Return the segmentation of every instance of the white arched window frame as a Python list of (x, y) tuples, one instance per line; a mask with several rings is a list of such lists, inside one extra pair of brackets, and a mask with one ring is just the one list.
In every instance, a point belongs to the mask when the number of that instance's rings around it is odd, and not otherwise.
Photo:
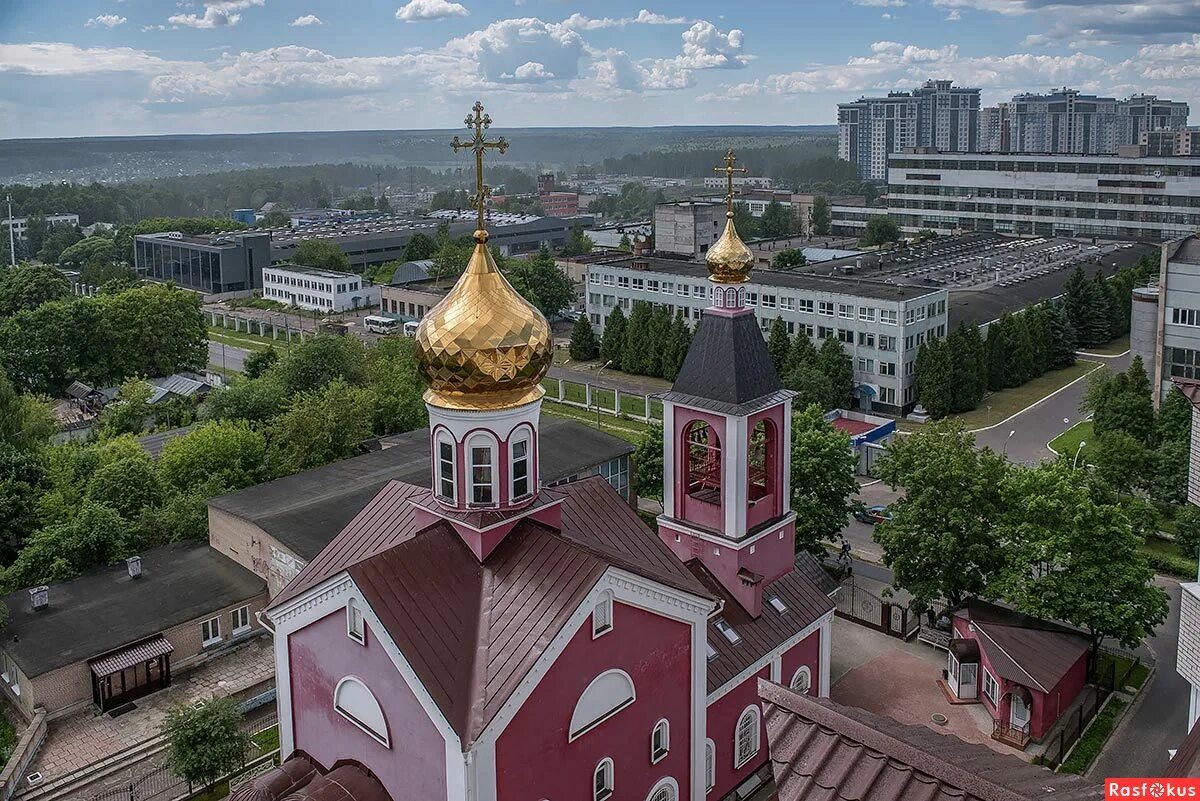
[(495, 504), (497, 499), (496, 443), (492, 437), (482, 434), (477, 434), (469, 438), (467, 445), (467, 453), (470, 465), (468, 496), (471, 505), (491, 506)]
[(614, 789), (614, 765), (612, 759), (606, 757), (597, 764), (593, 774), (593, 801), (605, 801), (613, 796)]
[(451, 436), (446, 431), (440, 431), (436, 437), (435, 452), (435, 462), (437, 466), (437, 484), (436, 489), (438, 496), (452, 503), (457, 503), (457, 495), (456, 444)]
[(334, 690), (333, 699), (335, 711), (384, 746), (390, 748), (390, 740), (385, 716), (377, 699), (361, 679), (353, 676), (346, 676), (339, 681)]
[(603, 672), (594, 678), (580, 696), (572, 715), (569, 732), (569, 742), (575, 740), (595, 728), (632, 704), (636, 699), (635, 687), (629, 675), (622, 670), (613, 669)]
[(678, 801), (678, 786), (675, 780), (671, 777), (665, 777), (655, 784), (647, 797), (647, 801)]
[(716, 763), (715, 744), (712, 739), (707, 739), (705, 745), (705, 793), (710, 792), (715, 786), (715, 767)]
[(651, 737), (651, 763), (654, 764), (660, 761), (666, 757), (669, 751), (670, 745), (670, 739), (669, 722), (665, 719), (661, 719), (653, 726)]
[(613, 594), (605, 589), (601, 594), (593, 610), (592, 617), (592, 625), (593, 639), (600, 637), (613, 629)]
[(757, 706), (752, 705), (744, 710), (739, 717), (735, 728), (734, 747), (734, 768), (739, 768), (746, 764), (757, 755), (760, 749), (760, 713)]
[(789, 685), (790, 689), (805, 695), (809, 694), (811, 687), (811, 669), (807, 666), (802, 666), (794, 673)]
[(509, 488), (511, 500), (518, 500), (528, 496), (532, 493), (532, 453), (532, 438), (528, 429), (522, 428), (515, 433), (509, 447), (510, 453), (510, 461), (509, 468), (510, 484)]

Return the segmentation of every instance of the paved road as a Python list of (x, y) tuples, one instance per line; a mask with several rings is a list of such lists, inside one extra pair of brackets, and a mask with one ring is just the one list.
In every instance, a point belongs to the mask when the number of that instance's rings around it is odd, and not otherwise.
[(1160, 582), (1167, 590), (1170, 597), (1170, 613), (1167, 620), (1147, 643), (1157, 657), (1157, 670), (1135, 706), (1126, 716), (1088, 775), (1096, 780), (1115, 775), (1121, 777), (1161, 776), (1168, 760), (1168, 749), (1177, 748), (1186, 734), (1189, 685), (1176, 671), (1176, 653), (1179, 631), (1180, 587), (1174, 580), (1164, 579)]
[[(1087, 387), (1087, 378), (1079, 380), (1051, 396), (1019, 413), (1012, 418), (977, 433), (976, 440), (981, 445), (1006, 454), (1010, 461), (1027, 464), (1033, 464), (1056, 457), (1046, 446), (1048, 442), (1083, 418), (1079, 406)], [(1128, 353), (1113, 357), (1087, 356), (1083, 358), (1106, 364), (1110, 370), (1124, 370), (1128, 365), (1130, 357)], [(1064, 424), (1064, 419), (1071, 421)]]
[(222, 343), (210, 341), (208, 345), (208, 361), (218, 370), (222, 370), (228, 374), (243, 372), (245, 359), (250, 355), (251, 351)]

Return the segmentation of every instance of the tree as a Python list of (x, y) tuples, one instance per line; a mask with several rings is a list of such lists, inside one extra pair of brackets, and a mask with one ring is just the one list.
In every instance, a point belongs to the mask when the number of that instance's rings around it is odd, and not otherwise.
[(569, 352), (572, 359), (576, 361), (589, 361), (596, 358), (599, 347), (589, 319), (587, 314), (581, 314), (573, 325), (569, 347)]
[(19, 265), (15, 268), (3, 268), (0, 272), (0, 316), (12, 315), (21, 310), (32, 310), (45, 303), (69, 297), (71, 293), (71, 286), (62, 273), (52, 267), (43, 265)]
[(285, 211), (278, 209), (273, 209), (257, 220), (256, 227), (261, 228), (276, 228), (289, 227), (291, 222), (290, 215)]
[(244, 361), (244, 367), (243, 371), (245, 376), (252, 379), (259, 378), (280, 360), (279, 352), (271, 345), (264, 349), (253, 351)]
[(1149, 381), (1139, 356), (1134, 356), (1126, 372), (1113, 375), (1106, 370), (1097, 371), (1089, 381), (1082, 405), (1083, 409), (1092, 411), (1094, 428), (1098, 435), (1117, 430), (1126, 432), (1145, 445), (1153, 445), (1156, 431), (1156, 424), (1149, 386)]
[(546, 317), (556, 316), (574, 304), (577, 298), (577, 293), (573, 282), (557, 265), (548, 249), (544, 245), (535, 257), (529, 260), (513, 259), (508, 262), (506, 275), (515, 290), (537, 308)]
[(157, 505), (163, 497), (162, 487), (153, 462), (148, 454), (143, 451), (137, 456), (128, 457), (100, 465), (88, 481), (86, 497), (90, 500), (112, 508), (126, 520), (135, 520), (143, 508)]
[(268, 478), (266, 437), (244, 421), (211, 421), (201, 425), (184, 435), (168, 441), (163, 448), (158, 463), (159, 476), (166, 485), (179, 492), (190, 492), (204, 488), (205, 494), (214, 495), (229, 492), (259, 483)]
[(901, 237), (899, 226), (893, 218), (887, 215), (877, 215), (869, 217), (860, 242), (865, 247), (877, 246), (899, 241)]
[(849, 404), (854, 385), (854, 372), (852, 360), (839, 341), (830, 337), (822, 343), (817, 356), (817, 365), (827, 378), (830, 384), (831, 395), (829, 399), (833, 404), (827, 408), (836, 408)]
[(842, 405), (839, 401), (828, 376), (821, 370), (815, 361), (803, 362), (786, 374), (782, 382), (784, 387), (797, 393), (793, 401), (794, 405), (799, 408), (815, 405), (826, 410), (838, 408)]
[(243, 716), (233, 697), (214, 697), (198, 705), (178, 704), (170, 708), (161, 726), (161, 735), (169, 744), (169, 764), (174, 771), (191, 784), (208, 786), (242, 765), (250, 743), (249, 736), (242, 730)]
[(806, 265), (807, 260), (803, 250), (795, 248), (788, 248), (777, 253), (772, 262), (772, 267), (776, 269), (790, 269)]
[(1192, 504), (1185, 504), (1177, 513), (1175, 517), (1176, 542), (1181, 555), (1190, 559), (1200, 558), (1200, 508)]
[(346, 272), (350, 271), (351, 267), (349, 259), (337, 244), (327, 239), (314, 238), (301, 241), (293, 253), (292, 260), (295, 264), (316, 268)]
[(905, 496), (891, 506), (892, 519), (877, 525), (873, 537), (882, 546), (884, 562), (894, 571), (896, 585), (910, 591), (917, 607), (924, 608), (939, 597), (952, 605), (983, 592), (1004, 564), (1002, 551), (992, 530), (1002, 510), (1000, 484), (1009, 468), (1004, 458), (986, 449), (976, 450), (974, 437), (955, 422), (943, 421), (928, 425), (923, 431), (893, 441), (878, 473), (893, 489), (904, 488)]
[(149, 402), (153, 394), (153, 388), (148, 382), (138, 379), (130, 379), (121, 386), (115, 400), (107, 405), (100, 416), (100, 427), (106, 436), (113, 437), (125, 434), (139, 434), (144, 430), (151, 413)]
[[(96, 356), (94, 379), (115, 383), (135, 375), (154, 377), (167, 376), (177, 372), (201, 370), (208, 361), (207, 331), (197, 294), (166, 284), (148, 283), (113, 295), (105, 295), (77, 301), (84, 304), (84, 311), (93, 305), (99, 315), (98, 328), (104, 335), (94, 343)], [(80, 356), (81, 364), (91, 364), (91, 360)]]
[(846, 524), (855, 504), (853, 499), (858, 490), (855, 474), (856, 456), (850, 445), (849, 437), (824, 420), (822, 407), (810, 405), (792, 417), (791, 478), (792, 495), (789, 506), (797, 513), (796, 530), (796, 550), (820, 554), (826, 541), (832, 542)]
[(664, 490), (664, 433), (661, 425), (651, 423), (639, 438), (633, 456), (635, 473), (634, 488), (638, 496), (652, 498), (662, 501)]
[(1006, 564), (994, 583), (995, 590), (1022, 611), (1035, 616), (1066, 621), (1090, 632), (1094, 652), (1105, 638), (1117, 639), (1125, 648), (1133, 648), (1167, 617), (1167, 593), (1152, 584), (1154, 572), (1139, 548), (1144, 537), (1123, 507), (1094, 499), (1092, 489), (1069, 464), (1058, 462), (1010, 471), (1002, 483), (1003, 514), (995, 531), (998, 541), (1003, 542)]
[(96, 566), (111, 564), (129, 555), (128, 525), (115, 510), (106, 505), (87, 500), (80, 504), (68, 521), (47, 526), (33, 533), (14, 562), (4, 572), (4, 583), (9, 591), (71, 578)]
[(572, 227), (565, 243), (560, 250), (560, 254), (565, 257), (584, 255), (591, 252), (594, 246), (593, 240), (584, 233), (582, 224), (576, 222)]
[(51, 226), (40, 249), (37, 253), (37, 258), (46, 263), (57, 263), (62, 252), (83, 238), (82, 234), (77, 226), (65, 224), (56, 224)]
[(915, 363), (915, 373), (917, 386), (918, 400), (932, 418), (940, 419), (956, 410), (955, 397), (953, 354), (949, 340), (931, 339), (920, 347)]
[(360, 443), (372, 434), (376, 399), (371, 389), (352, 386), (341, 378), (337, 378), (317, 389), (300, 393), (293, 397), (286, 411), (272, 421), (271, 436), (274, 463), (278, 473), (282, 475), (320, 466), (354, 454)]
[[(42, 521), (38, 502), (47, 487), (46, 466), (42, 455), (5, 443), (0, 443), (0, 559), (5, 564), (10, 564), (18, 553), (30, 532), (36, 529)], [(0, 426), (7, 422), (0, 416)]]
[(792, 346), (792, 342), (787, 330), (787, 326), (782, 317), (777, 316), (770, 325), (767, 341), (767, 350), (778, 374), (782, 375), (786, 367), (789, 354)]
[(734, 203), (734, 215), (733, 222), (741, 238), (746, 239), (758, 238), (760, 230), (760, 221), (752, 215), (747, 204), (742, 202)]
[(365, 384), (367, 375), (365, 349), (361, 341), (354, 337), (324, 334), (307, 339), (295, 348), (271, 370), (271, 374), (278, 377), (286, 395), (316, 390), (334, 380), (340, 379), (351, 385)]
[(796, 369), (802, 364), (815, 363), (817, 356), (817, 349), (808, 335), (801, 329), (792, 341), (785, 366), (784, 375)]
[(625, 347), (625, 339), (627, 324), (626, 318), (620, 306), (614, 306), (607, 318), (601, 340), (600, 351), (600, 357), (607, 362), (611, 362), (619, 367)]
[(618, 249), (625, 252), (632, 252), (632, 243), (628, 234), (623, 232), (618, 244)]
[(675, 315), (671, 325), (666, 345), (662, 355), (662, 377), (669, 381), (674, 381), (681, 369), (690, 348), (692, 334), (684, 318), (682, 310)]
[(635, 301), (625, 331), (625, 339), (619, 368), (627, 373), (638, 375), (647, 375), (652, 359), (651, 354), (654, 344), (651, 340), (652, 307), (644, 301)]
[(811, 211), (811, 227), (810, 234), (821, 236), (828, 236), (831, 232), (831, 210), (828, 201), (824, 196), (818, 195), (814, 199)]
[(376, 342), (367, 352), (368, 381), (375, 397), (374, 432), (380, 435), (404, 432), (428, 426), (427, 410), (423, 400), (424, 385), (417, 366), (414, 341), (406, 337), (389, 337)]
[(1059, 369), (1074, 365), (1076, 358), (1076, 332), (1062, 303), (1050, 301), (1044, 305), (1044, 311), (1051, 348), (1048, 363), (1048, 369)]
[(949, 353), (951, 385), (950, 390), (951, 406), (954, 412), (968, 411), (976, 408), (982, 400), (987, 389), (987, 364), (984, 341), (976, 324), (960, 323), (959, 327), (947, 337)]
[(0, 448), (7, 447), (19, 452), (27, 452), (41, 448), (58, 429), (48, 404), (31, 396), (18, 394), (2, 369), (0, 369)]
[(284, 410), (288, 395), (280, 378), (272, 372), (256, 379), (239, 378), (208, 395), (202, 408), (203, 415), (213, 420), (243, 420), (263, 424)]
[[(1116, 429), (1100, 434), (1089, 445), (1088, 459), (1094, 467), (1097, 476), (1119, 492), (1126, 493), (1132, 492), (1135, 487), (1147, 486), (1153, 477), (1153, 463), (1154, 453), (1143, 443), (1124, 430)], [(1064, 458), (1069, 457), (1074, 458), (1074, 454), (1065, 454)]]
[(405, 244), (401, 257), (403, 261), (418, 261), (432, 258), (436, 252), (437, 246), (434, 240), (424, 233), (417, 232), (413, 234)]
[(100, 236), (94, 236), (85, 238), (65, 249), (60, 255), (58, 261), (58, 267), (76, 270), (95, 269), (107, 266), (111, 266), (116, 259), (116, 245), (114, 240)]
[(762, 236), (770, 238), (785, 238), (794, 232), (793, 218), (789, 209), (784, 207), (778, 200), (772, 199), (767, 205), (760, 219), (760, 229)]

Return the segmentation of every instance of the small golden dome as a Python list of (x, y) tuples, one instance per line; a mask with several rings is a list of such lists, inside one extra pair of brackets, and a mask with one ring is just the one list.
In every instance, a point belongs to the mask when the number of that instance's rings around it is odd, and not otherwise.
[(726, 227), (720, 239), (707, 251), (706, 258), (711, 280), (716, 283), (727, 284), (735, 284), (747, 281), (754, 258), (753, 254), (741, 239), (736, 230), (733, 219), (735, 214), (728, 210)]
[(545, 393), (540, 383), (552, 361), (551, 329), (545, 317), (511, 287), (497, 266), (487, 246), (487, 233), (481, 230), (475, 233), (476, 244), (467, 268), (448, 295), (424, 316), (416, 335), (416, 353), (419, 367), (429, 385), (424, 400), (436, 406), (454, 409), (492, 409), (517, 407), (538, 399)]

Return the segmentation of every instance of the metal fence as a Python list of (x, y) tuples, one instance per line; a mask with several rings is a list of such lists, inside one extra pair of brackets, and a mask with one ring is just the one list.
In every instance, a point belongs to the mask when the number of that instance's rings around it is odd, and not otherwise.
[(1063, 728), (1053, 735), (1045, 751), (1035, 759), (1035, 763), (1056, 769), (1065, 759), (1112, 694), (1123, 687), (1141, 663), (1141, 658), (1131, 652), (1104, 647), (1100, 649), (1097, 664), (1092, 666), (1089, 676), (1090, 686), (1085, 688), (1086, 696), (1083, 703), (1065, 718), (1066, 722)]

